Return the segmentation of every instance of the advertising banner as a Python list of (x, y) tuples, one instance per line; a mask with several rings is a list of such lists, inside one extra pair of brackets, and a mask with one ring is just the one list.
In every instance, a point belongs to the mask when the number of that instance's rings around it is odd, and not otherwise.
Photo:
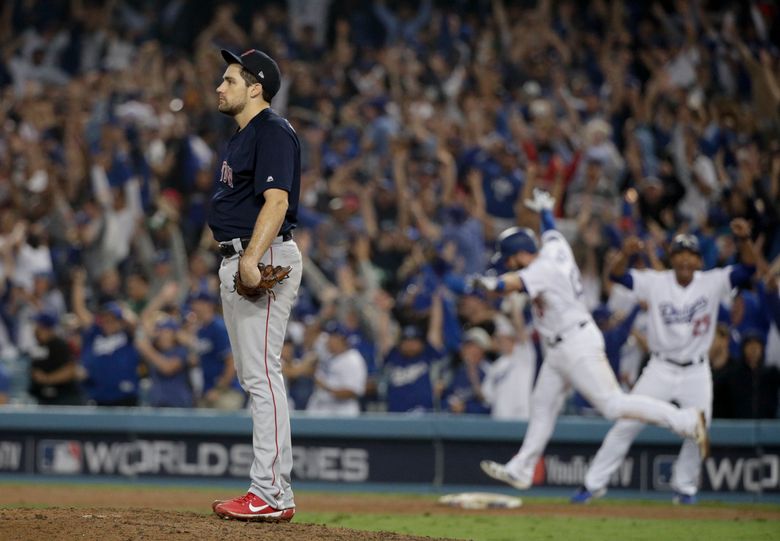
[[(252, 460), (252, 444), (245, 437), (200, 435), (165, 437), (158, 435), (126, 435), (80, 433), (33, 435), (12, 433), (0, 435), (0, 473), (26, 474), (146, 477), (227, 478), (246, 479)], [(415, 439), (382, 439), (297, 437), (293, 446), (293, 479), (297, 481), (345, 483), (429, 483), (439, 485), (490, 485), (494, 483), (480, 472), (479, 461), (485, 458), (505, 462), (517, 451), (517, 443)], [(765, 447), (759, 456), (752, 448), (716, 447), (702, 467), (702, 489), (718, 492), (751, 492), (780, 493), (780, 447)], [(637, 490), (668, 490), (678, 448), (669, 446), (634, 445), (624, 462), (611, 478), (610, 487)], [(598, 448), (596, 444), (564, 444), (552, 443), (537, 465), (534, 480), (536, 486), (574, 488), (582, 484), (588, 466)]]

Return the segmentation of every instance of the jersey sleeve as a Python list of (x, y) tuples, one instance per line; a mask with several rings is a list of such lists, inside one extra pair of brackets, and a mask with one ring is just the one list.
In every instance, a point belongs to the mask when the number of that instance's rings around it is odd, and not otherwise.
[(255, 195), (261, 195), (265, 190), (273, 188), (291, 191), (294, 175), (297, 146), (293, 137), (281, 127), (273, 125), (264, 130), (261, 136), (257, 137), (255, 157), (255, 167), (254, 190)]
[(536, 261), (518, 273), (522, 281), (525, 291), (533, 298), (542, 293), (545, 289), (545, 284), (553, 270), (548, 261), (537, 259)]
[(567, 242), (565, 238), (561, 232), (556, 229), (548, 229), (543, 232), (541, 236), (543, 247), (552, 242), (560, 242), (565, 243)]
[(706, 271), (706, 274), (712, 282), (713, 293), (718, 296), (719, 299), (729, 295), (733, 286), (732, 285), (731, 274), (733, 270), (732, 266), (721, 268), (717, 268)]
[(646, 299), (653, 286), (653, 272), (645, 270), (632, 269), (627, 273), (631, 277), (632, 285), (633, 285), (632, 289), (639, 299)]

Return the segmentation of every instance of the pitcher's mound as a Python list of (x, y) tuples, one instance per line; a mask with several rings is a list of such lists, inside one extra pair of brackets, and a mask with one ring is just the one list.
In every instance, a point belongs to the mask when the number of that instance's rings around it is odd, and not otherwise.
[(5, 508), (0, 510), (0, 539), (11, 541), (38, 541), (42, 539), (56, 539), (60, 540), (91, 539), (105, 541), (123, 541), (139, 539), (150, 541), (189, 541), (193, 539), (227, 541), (245, 541), (249, 539), (262, 539), (266, 541), (314, 540), (325, 541), (432, 541), (432, 538), (406, 535), (393, 532), (373, 532), (299, 522), (285, 523), (272, 523), (244, 522), (223, 520), (211, 514), (140, 508)]

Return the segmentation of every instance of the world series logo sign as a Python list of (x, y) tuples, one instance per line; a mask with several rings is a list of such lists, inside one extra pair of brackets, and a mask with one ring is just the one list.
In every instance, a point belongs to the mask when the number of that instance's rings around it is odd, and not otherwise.
[(37, 453), (37, 471), (40, 473), (62, 475), (70, 475), (82, 473), (82, 447), (80, 441), (70, 440), (42, 440), (38, 442)]

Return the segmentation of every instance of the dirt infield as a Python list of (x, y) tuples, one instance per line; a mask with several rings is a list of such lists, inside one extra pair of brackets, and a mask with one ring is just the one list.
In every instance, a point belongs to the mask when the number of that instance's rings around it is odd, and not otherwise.
[[(153, 540), (216, 539), (223, 541), (314, 539), (330, 541), (375, 540), (405, 541), (431, 539), (386, 532), (365, 532), (294, 521), (290, 524), (243, 523), (219, 519), (210, 513), (210, 501), (230, 495), (221, 490), (87, 486), (14, 485), (1, 484), (0, 492), (0, 539), (20, 541), (47, 539), (99, 539), (108, 541)], [(678, 507), (624, 503), (619, 506), (602, 504), (575, 506), (527, 501), (520, 509), (467, 511), (437, 505), (433, 498), (366, 494), (300, 493), (297, 497), (298, 509), (302, 512), (409, 514), (477, 514), (551, 516), (628, 517), (641, 519), (760, 520), (780, 520), (780, 509), (753, 508), (746, 506), (720, 507)]]

